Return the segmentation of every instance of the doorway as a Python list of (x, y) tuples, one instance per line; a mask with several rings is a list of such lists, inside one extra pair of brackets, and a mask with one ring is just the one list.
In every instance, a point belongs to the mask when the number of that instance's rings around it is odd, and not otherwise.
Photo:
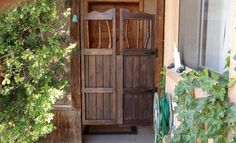
[[(134, 125), (150, 125), (152, 122), (152, 109), (153, 97), (155, 90), (155, 65), (156, 50), (155, 45), (155, 15), (139, 12), (132, 13), (127, 9), (118, 9), (119, 13), (118, 15), (115, 8), (103, 12), (93, 11), (82, 15), (81, 20), (81, 59), (82, 95), (82, 121), (84, 125), (113, 125), (117, 124)], [(117, 31), (119, 32), (117, 37)], [(117, 16), (119, 20), (117, 21)]]

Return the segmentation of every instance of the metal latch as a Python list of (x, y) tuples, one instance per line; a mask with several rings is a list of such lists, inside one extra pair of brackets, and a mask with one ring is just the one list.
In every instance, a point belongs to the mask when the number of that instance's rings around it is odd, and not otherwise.
[(158, 57), (158, 54), (157, 49), (152, 49), (154, 50), (148, 50), (144, 52), (146, 55), (156, 55), (154, 56)]
[(151, 55), (156, 55), (154, 56), (158, 57), (158, 51), (159, 50), (156, 49), (152, 50)]

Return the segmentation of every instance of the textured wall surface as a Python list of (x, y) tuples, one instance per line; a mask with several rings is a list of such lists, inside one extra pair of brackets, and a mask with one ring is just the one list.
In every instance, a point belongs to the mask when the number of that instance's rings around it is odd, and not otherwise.
[(0, 9), (3, 9), (15, 4), (17, 4), (23, 1), (27, 1), (25, 0), (0, 0)]
[[(234, 57), (232, 56), (236, 55), (236, 1), (233, 2), (233, 8), (234, 6), (233, 11), (234, 11), (233, 14), (233, 26), (232, 28), (233, 38), (232, 51), (231, 49), (232, 58)], [(229, 93), (230, 99), (233, 103), (236, 103), (236, 84), (235, 86), (229, 89)], [(236, 66), (236, 61), (232, 59), (231, 61), (232, 61), (231, 64), (230, 72), (230, 76), (236, 78), (236, 71), (234, 69)]]
[(177, 46), (178, 45), (178, 41), (179, 19), (179, 0), (166, 0), (165, 3), (165, 25), (164, 36), (165, 34), (164, 41), (164, 64), (165, 66), (173, 62), (173, 48), (174, 42)]

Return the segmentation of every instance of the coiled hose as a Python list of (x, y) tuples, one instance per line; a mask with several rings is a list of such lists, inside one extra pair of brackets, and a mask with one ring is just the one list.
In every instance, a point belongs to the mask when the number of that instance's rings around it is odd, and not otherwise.
[(164, 95), (166, 96), (162, 96), (161, 100), (156, 92), (155, 94), (154, 97), (154, 122), (155, 138), (155, 142), (153, 143), (157, 143), (161, 142), (165, 135), (167, 135), (171, 133), (173, 125), (172, 103), (171, 96), (167, 94)]

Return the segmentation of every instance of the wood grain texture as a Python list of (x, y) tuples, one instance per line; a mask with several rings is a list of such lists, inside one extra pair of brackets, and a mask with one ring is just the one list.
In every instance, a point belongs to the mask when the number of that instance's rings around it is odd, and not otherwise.
[[(140, 12), (132, 14), (127, 9), (120, 9), (120, 16), (121, 17), (120, 24), (120, 30), (127, 30), (122, 26), (125, 21), (130, 19), (138, 21), (143, 21), (145, 27), (143, 33), (141, 37), (145, 43), (141, 44), (139, 48), (137, 48), (137, 44), (133, 46), (130, 44), (129, 48), (124, 48), (124, 40), (127, 40), (127, 38), (123, 38), (126, 32), (120, 32), (120, 39), (124, 39), (120, 44), (120, 52), (123, 58), (123, 66), (122, 70), (123, 78), (123, 118), (124, 124), (133, 125), (147, 125), (152, 123), (152, 109), (153, 97), (155, 89), (155, 83), (154, 79), (155, 69), (155, 51), (155, 34), (150, 31), (155, 31), (155, 20), (154, 15), (149, 14)], [(138, 36), (135, 37), (138, 38), (140, 37)], [(138, 40), (136, 39), (135, 42)]]
[[(81, 37), (81, 66), (82, 88), (82, 121), (84, 125), (91, 124), (89, 125), (108, 124), (114, 124), (116, 115), (116, 68), (116, 31), (115, 10), (111, 9), (103, 12), (94, 11), (87, 14), (83, 14), (81, 18), (82, 28), (86, 26), (86, 30), (82, 30)], [(102, 40), (104, 30), (108, 35), (105, 40)], [(93, 30), (98, 29), (98, 34)], [(104, 41), (108, 43), (104, 47)], [(105, 24), (105, 28), (103, 28), (102, 24)], [(101, 23), (105, 21), (108, 22)]]
[[(71, 66), (70, 64), (71, 72), (71, 85), (72, 103), (72, 107), (78, 110), (81, 110), (81, 97), (82, 99), (81, 92), (81, 81), (80, 72), (81, 72), (80, 68), (80, 64), (81, 64), (79, 52), (80, 50), (80, 46), (81, 46), (79, 41), (80, 37), (80, 32), (79, 28), (80, 26), (80, 22), (78, 23), (71, 23), (70, 30), (70, 39), (72, 43), (73, 43), (77, 42), (77, 46), (75, 50), (73, 52), (71, 56)], [(71, 20), (69, 21), (72, 21), (72, 16), (75, 15), (80, 15), (80, 11), (79, 7), (80, 3), (80, 0), (72, 0), (72, 9)]]
[(40, 139), (40, 142), (43, 143), (82, 143), (81, 128), (81, 116), (80, 112), (76, 111), (71, 111), (70, 108), (67, 110), (55, 110), (54, 113), (54, 125), (56, 126), (56, 130), (55, 130), (49, 135)]
[(161, 78), (161, 67), (163, 67), (164, 63), (164, 39), (165, 33), (164, 35), (165, 19), (165, 0), (156, 0), (156, 7), (155, 11), (156, 17), (156, 42), (155, 47), (158, 51), (158, 56), (156, 57), (155, 66), (155, 86), (158, 87), (158, 82)]
[(117, 123), (119, 124), (123, 124), (123, 110), (124, 112), (123, 107), (123, 56), (119, 55), (118, 57), (117, 55), (117, 76), (116, 74), (117, 78)]

